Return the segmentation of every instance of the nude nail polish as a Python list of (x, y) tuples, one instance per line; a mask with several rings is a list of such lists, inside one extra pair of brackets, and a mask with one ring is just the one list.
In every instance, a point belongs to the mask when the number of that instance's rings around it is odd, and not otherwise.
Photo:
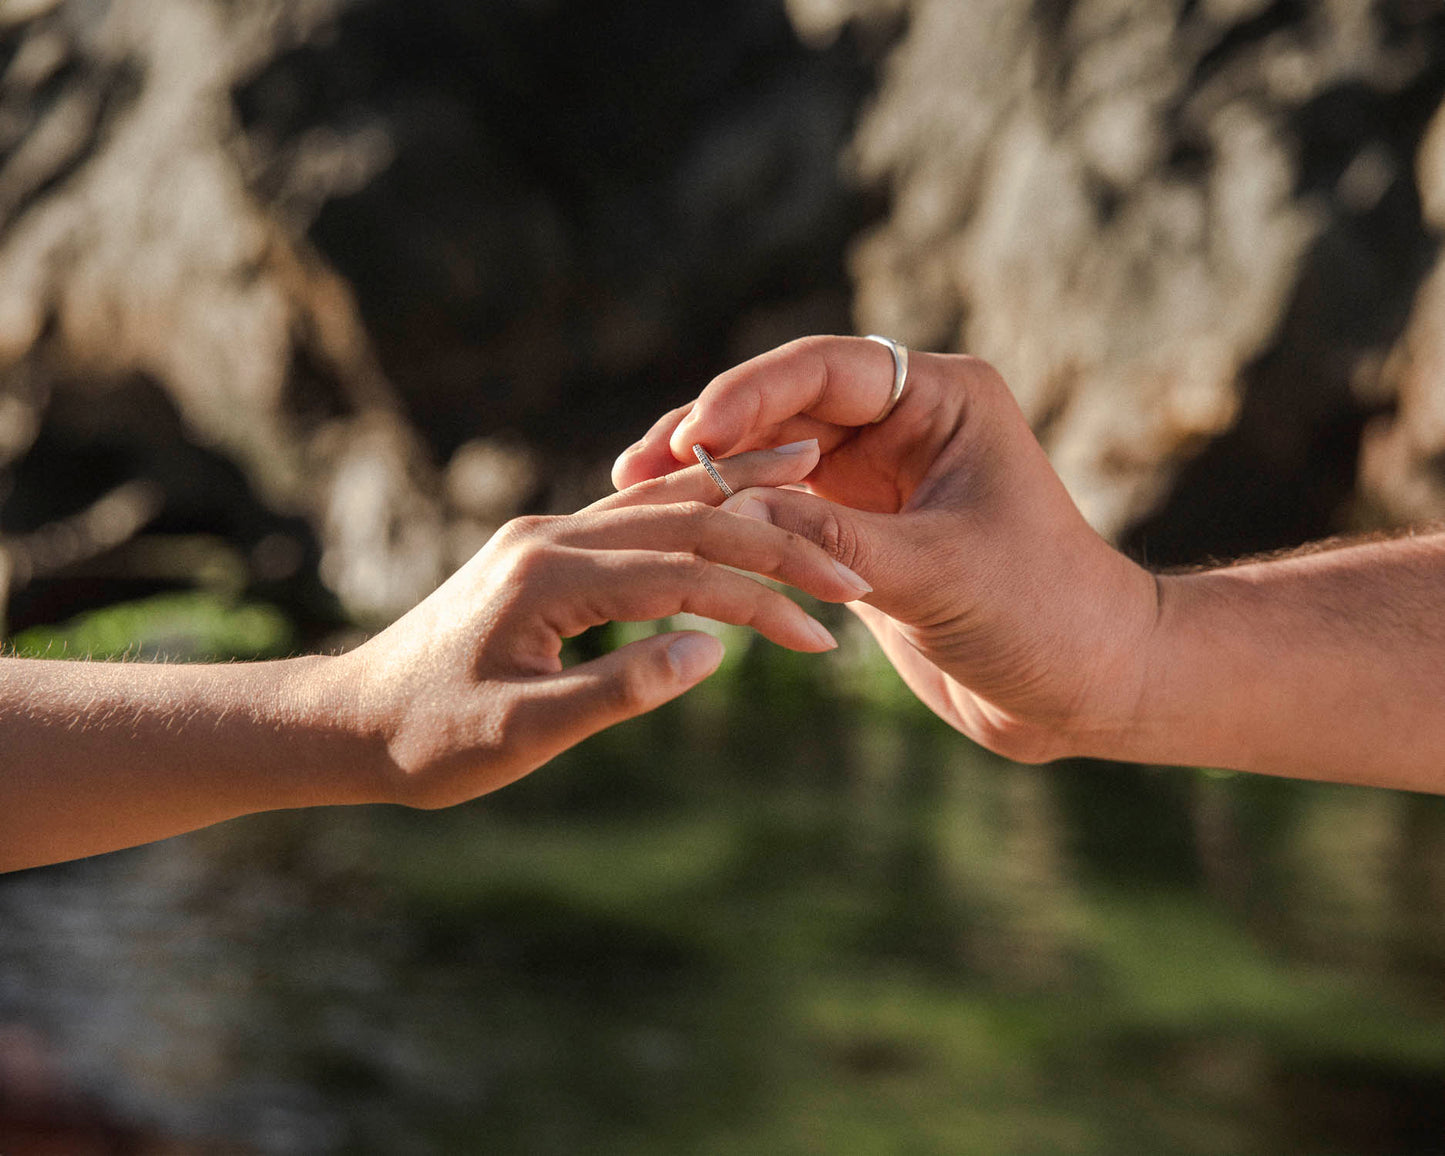
[(809, 618), (808, 622), (810, 631), (818, 642), (829, 650), (837, 648), (838, 644), (836, 640), (826, 628), (817, 620)]
[(858, 596), (871, 592), (873, 588), (870, 584), (854, 571), (837, 560), (833, 560), (833, 566), (840, 577), (846, 583), (858, 591)]

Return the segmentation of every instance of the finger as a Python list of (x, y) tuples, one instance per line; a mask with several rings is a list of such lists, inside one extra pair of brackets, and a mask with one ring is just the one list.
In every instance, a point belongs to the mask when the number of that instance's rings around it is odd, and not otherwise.
[(699, 632), (681, 632), (660, 635), (632, 643), (597, 659), (582, 663), (558, 674), (527, 681), (514, 718), (519, 743), (526, 746), (538, 765), (604, 728), (649, 711), (687, 691), (715, 671), (724, 656), (723, 646), (717, 639)]
[(856, 510), (798, 490), (757, 488), (739, 493), (725, 502), (721, 510), (768, 523), (811, 541), (875, 588), (865, 601), (885, 608), (908, 600), (915, 590), (921, 559), (911, 545), (912, 535), (907, 516)]
[(691, 552), (711, 562), (742, 569), (780, 581), (828, 602), (848, 602), (868, 594), (872, 587), (812, 541), (764, 521), (743, 517), (695, 502), (679, 505), (631, 507), (575, 516), (557, 521), (554, 540), (560, 545), (586, 549)]
[[(820, 450), (816, 442), (804, 440), (715, 461), (713, 465), (734, 492), (753, 486), (772, 486), (798, 482), (807, 476), (819, 462)], [(610, 495), (586, 508), (586, 512), (597, 512), (632, 506), (703, 502), (712, 505), (720, 504), (726, 497), (701, 464), (679, 470), (674, 463), (672, 472), (640, 482), (616, 494)], [(689, 446), (689, 460), (697, 460)]]
[(794, 341), (733, 368), (713, 380), (670, 434), (670, 450), (676, 458), (694, 442), (701, 442), (716, 453), (731, 453), (771, 441), (785, 423), (801, 414), (843, 429), (868, 425), (883, 410), (893, 385), (893, 360), (890, 351), (880, 343), (857, 337), (810, 337)]
[[(612, 477), (614, 485), (619, 491), (647, 478), (661, 476), (679, 469), (679, 460), (670, 452), (669, 441), (672, 433), (696, 403), (691, 401), (664, 414), (638, 442), (624, 450), (614, 463)], [(694, 460), (690, 454), (684, 461), (690, 462)]]
[(756, 580), (708, 562), (693, 554), (630, 550), (604, 551), (558, 548), (532, 586), (533, 606), (556, 634), (568, 638), (606, 621), (647, 621), (687, 612), (726, 623), (751, 627), (771, 640), (790, 649), (813, 653), (834, 649), (837, 645), (830, 632), (788, 597)]
[[(612, 476), (614, 484), (620, 489), (654, 477), (660, 477), (692, 465), (696, 460), (691, 443), (687, 443), (682, 460), (675, 457), (669, 440), (675, 424), (665, 429), (658, 427), (645, 438), (619, 456), (613, 467)], [(754, 446), (781, 446), (808, 440), (819, 440), (821, 452), (825, 453), (834, 448), (845, 434), (836, 427), (805, 415), (799, 415), (777, 426), (771, 437), (755, 439)], [(704, 441), (703, 446), (711, 451), (712, 447)]]

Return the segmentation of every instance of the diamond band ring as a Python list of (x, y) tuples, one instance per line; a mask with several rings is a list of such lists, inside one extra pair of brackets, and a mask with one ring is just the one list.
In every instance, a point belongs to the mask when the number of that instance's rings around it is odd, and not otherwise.
[(721, 475), (717, 469), (712, 458), (700, 443), (692, 445), (693, 450), (698, 460), (713, 481), (726, 497), (732, 497), (734, 492)]

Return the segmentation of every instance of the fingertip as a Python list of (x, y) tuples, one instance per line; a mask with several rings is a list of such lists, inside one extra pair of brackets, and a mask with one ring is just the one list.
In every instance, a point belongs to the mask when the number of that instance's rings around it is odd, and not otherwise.
[[(691, 462), (694, 457), (692, 446), (700, 440), (696, 432), (698, 425), (696, 408), (676, 426), (669, 440), (669, 449), (673, 456), (680, 461)], [(722, 452), (722, 448), (705, 444), (705, 448), (716, 456)]]
[(822, 623), (811, 617), (807, 618), (807, 628), (816, 646), (815, 652), (820, 653), (836, 649), (839, 644), (832, 634), (824, 627)]
[(613, 464), (611, 475), (614, 486), (620, 491), (644, 481), (671, 473), (678, 469), (680, 464), (665, 445), (659, 446), (650, 445), (645, 438), (622, 452)]
[(710, 675), (718, 668), (726, 651), (720, 640), (703, 632), (686, 632), (678, 635), (668, 644), (667, 651), (669, 662), (678, 680), (688, 685), (693, 685)]
[(627, 450), (617, 457), (611, 469), (611, 481), (616, 490), (622, 490), (634, 483), (629, 474), (630, 456), (630, 450)]

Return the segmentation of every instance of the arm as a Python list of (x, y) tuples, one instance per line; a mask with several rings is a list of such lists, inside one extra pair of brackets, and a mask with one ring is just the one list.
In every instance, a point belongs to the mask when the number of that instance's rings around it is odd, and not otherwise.
[[(221, 666), (84, 663), (0, 658), (0, 870), (31, 866), (142, 843), (247, 813), (280, 808), (382, 801), (434, 808), (470, 799), (513, 781), (599, 729), (673, 699), (713, 671), (723, 655), (717, 640), (694, 631), (659, 635), (565, 670), (560, 660), (562, 640), (608, 620), (646, 620), (686, 611), (754, 627), (778, 643), (809, 652), (833, 646), (826, 631), (785, 596), (725, 566), (766, 574), (837, 602), (866, 589), (815, 546), (774, 527), (712, 508), (721, 496), (699, 468), (636, 487), (569, 517), (520, 519), (511, 523), (433, 595), (385, 631), (347, 655)], [(817, 461), (816, 446), (800, 452), (747, 454), (726, 467), (738, 485), (786, 483), (805, 475)]]
[(1189, 575), (1154, 577), (1109, 546), (1087, 526), (1052, 469), (1004, 383), (989, 366), (970, 358), (913, 353), (908, 390), (884, 423), (867, 425), (887, 396), (892, 366), (886, 349), (855, 338), (809, 338), (764, 355), (714, 380), (694, 404), (667, 416), (619, 459), (613, 477), (620, 482), (667, 472), (693, 440), (720, 454), (807, 432), (819, 438), (825, 454), (803, 492), (765, 488), (739, 494), (723, 506), (788, 529), (823, 545), (875, 587), (855, 608), (914, 692), (945, 720), (994, 751), (1028, 762), (1075, 755), (1209, 766), (1445, 792), (1445, 536), (1377, 543)]
[(1445, 793), (1445, 533), (1385, 541), (1364, 542), (1199, 573), (1160, 577), (1160, 618), (1145, 659), (1143, 689), (1134, 719), (1110, 744), (1109, 756), (1165, 763), (1200, 764), (1276, 774)]

